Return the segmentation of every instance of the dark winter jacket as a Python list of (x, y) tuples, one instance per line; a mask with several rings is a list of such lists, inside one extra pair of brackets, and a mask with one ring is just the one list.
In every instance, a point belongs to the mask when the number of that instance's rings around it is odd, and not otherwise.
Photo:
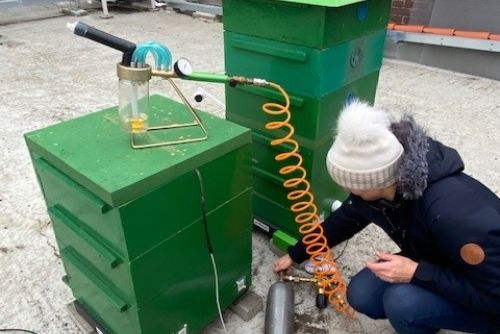
[[(368, 202), (351, 194), (339, 209), (333, 212), (323, 223), (325, 233), (330, 245), (333, 246), (351, 237), (372, 222), (381, 227), (401, 249), (401, 254), (415, 260), (418, 264), (412, 283), (431, 290), (460, 305), (491, 314), (500, 315), (500, 200), (496, 195), (475, 179), (463, 173), (464, 166), (458, 152), (426, 136), (422, 129), (417, 126), (411, 118), (407, 117), (400, 122), (392, 125), (392, 130), (403, 146), (405, 151), (399, 170), (397, 195), (393, 202), (382, 200)], [(287, 250), (295, 262), (299, 263), (308, 258), (303, 246), (301, 242)]]

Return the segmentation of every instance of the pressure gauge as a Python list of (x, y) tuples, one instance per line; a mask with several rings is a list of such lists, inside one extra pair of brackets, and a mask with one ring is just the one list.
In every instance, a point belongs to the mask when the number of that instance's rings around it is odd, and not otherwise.
[(175, 62), (174, 66), (174, 70), (177, 75), (181, 78), (191, 75), (193, 71), (192, 65), (191, 65), (190, 61), (185, 58), (180, 58)]

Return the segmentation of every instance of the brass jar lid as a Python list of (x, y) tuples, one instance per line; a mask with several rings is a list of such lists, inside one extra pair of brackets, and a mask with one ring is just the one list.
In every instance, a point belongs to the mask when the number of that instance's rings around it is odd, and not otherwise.
[(136, 68), (124, 66), (119, 62), (117, 65), (117, 75), (119, 79), (131, 81), (149, 81), (152, 76), (152, 71), (151, 66), (147, 65), (142, 68)]

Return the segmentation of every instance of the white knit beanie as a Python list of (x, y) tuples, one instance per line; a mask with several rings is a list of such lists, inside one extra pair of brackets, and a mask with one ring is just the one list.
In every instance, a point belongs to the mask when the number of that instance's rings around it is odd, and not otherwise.
[(358, 190), (370, 190), (381, 189), (396, 183), (396, 173), (404, 150), (401, 144), (390, 130), (390, 119), (386, 113), (360, 101), (355, 100), (344, 107), (339, 117), (337, 125), (337, 136), (327, 155), (326, 163), (329, 174), (334, 181), (344, 188)]

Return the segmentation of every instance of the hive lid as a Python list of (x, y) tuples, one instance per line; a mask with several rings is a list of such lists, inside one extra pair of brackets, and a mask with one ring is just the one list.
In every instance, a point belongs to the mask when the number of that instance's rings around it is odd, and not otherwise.
[(328, 7), (340, 7), (364, 1), (366, 0), (278, 0), (281, 1), (290, 2), (294, 3), (298, 3)]
[[(130, 135), (122, 130), (118, 124), (118, 114), (117, 107), (113, 107), (25, 134), (25, 139), (35, 159), (41, 157), (58, 169), (112, 206), (119, 206), (167, 183), (186, 172), (200, 166), (250, 142), (251, 138), (250, 130), (238, 125), (203, 112), (198, 112), (209, 135), (208, 140), (194, 143), (143, 149), (133, 149), (130, 145)], [(167, 113), (173, 121), (184, 122), (187, 114), (184, 105), (156, 94), (150, 98), (150, 106), (155, 113)]]

